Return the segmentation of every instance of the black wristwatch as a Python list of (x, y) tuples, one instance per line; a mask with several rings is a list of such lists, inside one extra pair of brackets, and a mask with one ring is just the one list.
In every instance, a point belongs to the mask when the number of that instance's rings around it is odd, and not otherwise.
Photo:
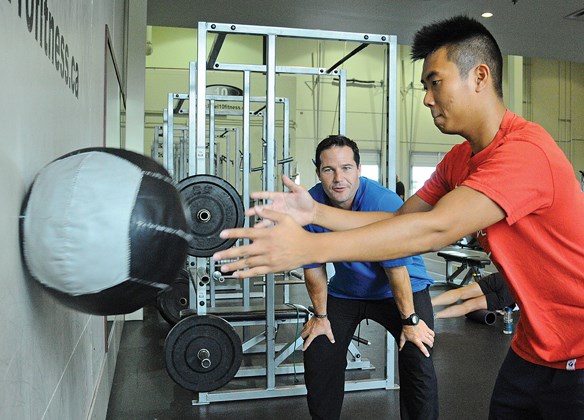
[(412, 313), (410, 316), (404, 319), (402, 319), (402, 325), (409, 325), (414, 326), (418, 324), (420, 320), (419, 316), (415, 313)]

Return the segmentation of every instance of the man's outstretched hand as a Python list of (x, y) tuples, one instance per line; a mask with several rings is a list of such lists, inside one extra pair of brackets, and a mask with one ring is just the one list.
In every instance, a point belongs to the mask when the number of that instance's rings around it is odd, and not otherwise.
[[(291, 191), (287, 192), (274, 192), (264, 191), (251, 193), (250, 198), (257, 199), (270, 200), (271, 203), (250, 208), (245, 212), (246, 216), (253, 216), (255, 215), (265, 217), (257, 211), (266, 210), (271, 210), (287, 214), (300, 226), (304, 226), (313, 223), (315, 217), (316, 207), (316, 203), (305, 188), (296, 184), (286, 176), (282, 176), (283, 184)], [(274, 222), (264, 218), (254, 226), (259, 228), (271, 226)]]
[(254, 212), (266, 221), (264, 229), (246, 228), (222, 230), (220, 237), (225, 239), (230, 238), (249, 239), (251, 244), (235, 247), (215, 253), (213, 257), (214, 261), (237, 259), (238, 260), (222, 265), (221, 271), (226, 272), (234, 271), (233, 276), (243, 278), (252, 277), (269, 273), (289, 271), (306, 264), (316, 262), (311, 260), (315, 253), (310, 251), (310, 244), (316, 235), (305, 231), (291, 216), (265, 208), (259, 207)]

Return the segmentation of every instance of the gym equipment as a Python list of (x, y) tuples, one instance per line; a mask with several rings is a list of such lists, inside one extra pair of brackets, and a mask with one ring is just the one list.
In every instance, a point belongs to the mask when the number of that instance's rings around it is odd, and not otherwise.
[(470, 319), (476, 322), (482, 323), (486, 325), (491, 325), (495, 323), (496, 319), (496, 313), (485, 309), (468, 312), (465, 316)]
[[(291, 154), (285, 141), (281, 148), (277, 140), (276, 119), (276, 78), (278, 74), (298, 74), (318, 79), (329, 78), (339, 86), (338, 120), (338, 131), (341, 135), (346, 133), (347, 89), (347, 70), (336, 68), (342, 61), (338, 61), (331, 67), (295, 67), (277, 66), (277, 37), (298, 38), (357, 45), (373, 43), (382, 46), (387, 58), (386, 78), (383, 82), (384, 94), (380, 96), (384, 102), (383, 150), (386, 161), (384, 176), (389, 187), (395, 183), (396, 137), (395, 133), (397, 86), (397, 40), (395, 36), (324, 31), (199, 22), (197, 33), (197, 61), (189, 63), (189, 137), (188, 174), (205, 174), (212, 163), (206, 160), (216, 157), (210, 150), (214, 136), (212, 99), (199, 93), (206, 91), (207, 73), (215, 70), (241, 72), (243, 81), (242, 86), (243, 95), (236, 98), (242, 103), (242, 157), (242, 195), (245, 208), (249, 207), (249, 178), (251, 171), (250, 156), (251, 77), (252, 73), (261, 74), (265, 81), (265, 106), (262, 110), (264, 120), (262, 126), (262, 152), (258, 159), (262, 164), (262, 189), (272, 191), (276, 189), (278, 162), (281, 157), (284, 173), (289, 173), (290, 162), (285, 161)], [(261, 387), (234, 391), (224, 390), (206, 393), (200, 391), (192, 404), (206, 404), (211, 402), (303, 395), (307, 392), (304, 385), (282, 386), (276, 383), (276, 374), (284, 371), (281, 364), (285, 355), (278, 351), (276, 344), (276, 330), (280, 321), (275, 300), (275, 274), (266, 274), (264, 278), (265, 305), (262, 309), (262, 319), (255, 320), (263, 331), (261, 338), (265, 344), (265, 366), (257, 369), (265, 376), (265, 385)], [(259, 64), (238, 64), (217, 62), (223, 40), (229, 34), (263, 36), (265, 59)], [(392, 336), (386, 332), (385, 368), (381, 376), (344, 382), (346, 391), (395, 388), (395, 343)], [(191, 292), (191, 308), (201, 315), (207, 313), (207, 286), (197, 278), (195, 282), (196, 290)], [(193, 271), (205, 270), (212, 272), (205, 260), (189, 256), (189, 264)], [(243, 291), (243, 306), (249, 307), (249, 278), (242, 281)], [(207, 49), (210, 32), (216, 36), (210, 54)], [(297, 345), (291, 343), (290, 351), (294, 354)], [(289, 125), (284, 121), (282, 129), (287, 130)], [(169, 103), (168, 110), (175, 107)]]
[[(256, 306), (235, 306), (209, 308), (208, 314), (217, 316), (226, 321), (234, 327), (266, 326), (266, 311), (264, 305)], [(277, 343), (274, 356), (274, 375), (297, 374), (304, 373), (304, 367), (302, 363), (289, 364), (284, 362), (296, 351), (302, 348), (304, 340), (298, 335), (292, 341), (285, 343)], [(285, 303), (275, 305), (274, 310), (275, 324), (278, 329), (283, 325), (296, 325), (298, 329), (307, 322), (314, 313), (302, 305)], [(351, 342), (348, 351), (350, 356), (347, 362), (347, 370), (355, 369), (368, 370), (373, 368), (369, 360), (363, 358), (358, 348)], [(266, 351), (259, 345), (266, 340), (266, 333), (262, 332), (257, 335), (249, 337), (242, 344), (243, 355)], [(267, 375), (267, 368), (253, 365), (247, 365), (241, 367), (235, 376), (237, 378), (263, 376)], [(200, 391), (197, 403), (205, 403), (213, 399), (217, 401), (223, 400), (222, 396), (227, 396), (226, 400), (230, 400), (229, 392), (225, 391), (223, 395), (216, 394), (211, 396)], [(181, 316), (185, 317), (196, 316), (196, 310), (191, 309), (181, 311)], [(354, 336), (353, 340), (369, 346), (370, 341)], [(266, 397), (271, 395), (266, 393)]]
[[(302, 326), (312, 315), (309, 309), (301, 305), (288, 303), (278, 304), (273, 303), (273, 296), (265, 294), (267, 304), (255, 305), (209, 307), (206, 305), (208, 294), (207, 288), (213, 284), (214, 278), (202, 270), (196, 272), (195, 291), (197, 305), (181, 312), (181, 316), (209, 314), (219, 316), (234, 327), (243, 329), (245, 340), (243, 340), (242, 349), (245, 356), (265, 353), (266, 364), (247, 363), (239, 369), (235, 378), (261, 376), (271, 380), (280, 375), (300, 374), (304, 372), (304, 363), (289, 360), (303, 345), (304, 340), (299, 336)], [(256, 398), (267, 398), (306, 394), (306, 389), (302, 384), (291, 386), (279, 386), (274, 389), (264, 389), (260, 388), (231, 390), (218, 390), (211, 392), (198, 392), (193, 404), (207, 404), (211, 402), (227, 401)], [(394, 374), (394, 352), (395, 344), (392, 336), (386, 332), (386, 360), (385, 379), (365, 379), (346, 382), (346, 390), (376, 389), (386, 387)], [(347, 356), (347, 370), (373, 370), (374, 368), (370, 361), (363, 356), (355, 344), (351, 342)], [(286, 325), (296, 329), (296, 334), (290, 339), (278, 339), (282, 334), (274, 334), (274, 342), (269, 342), (270, 330), (268, 326), (271, 321), (276, 332)], [(259, 333), (250, 330), (250, 334), (245, 332), (248, 327), (260, 327)], [(285, 288), (288, 281), (277, 282)], [(260, 284), (266, 288), (268, 284)], [(366, 340), (358, 340), (364, 344)], [(268, 320), (273, 316), (273, 321)]]
[(157, 307), (161, 315), (169, 324), (174, 325), (181, 320), (180, 311), (189, 308), (189, 288), (192, 277), (189, 271), (185, 269), (181, 269), (175, 280), (171, 283), (169, 287), (162, 291), (157, 298)]
[[(190, 102), (190, 94), (168, 93), (168, 107), (163, 109), (163, 125), (154, 128), (154, 139), (151, 151), (153, 157), (162, 163), (176, 182), (190, 175), (204, 173), (222, 177), (233, 185), (244, 197), (244, 205), (247, 209), (245, 188), (250, 184), (248, 179), (250, 171), (249, 132), (245, 133), (248, 139), (242, 144), (240, 132), (241, 128), (216, 124), (216, 118), (222, 118), (237, 117), (247, 119), (249, 124), (250, 118), (261, 118), (262, 127), (265, 123), (265, 113), (261, 111), (265, 106), (255, 111), (250, 111), (244, 116), (240, 104), (243, 100), (243, 96), (227, 96), (206, 94), (207, 103), (205, 112), (208, 117), (208, 125), (210, 134), (205, 147), (205, 159), (206, 163), (204, 168), (195, 168), (189, 163), (195, 158), (191, 154), (190, 146), (185, 136), (189, 135), (188, 126), (177, 125), (177, 118), (186, 116), (190, 118), (189, 109), (186, 105)], [(276, 105), (282, 105), (283, 120), (282, 157), (280, 161), (285, 175), (290, 176), (290, 165), (293, 159), (290, 155), (290, 106), (288, 98), (275, 97)], [(265, 103), (266, 98), (251, 96), (248, 103)], [(221, 143), (225, 148), (225, 155), (221, 155), (220, 151)], [(226, 105), (235, 109), (223, 109)], [(333, 77), (339, 72), (334, 72)]]
[(480, 251), (484, 251), (482, 247), (475, 236), (471, 234), (469, 234), (462, 238), (458, 241), (456, 242), (456, 246), (458, 246), (462, 248), (466, 248), (471, 250)]
[(173, 327), (166, 338), (164, 347), (166, 368), (169, 375), (177, 384), (186, 389), (199, 392), (207, 392), (220, 388), (229, 382), (235, 375), (240, 367), (242, 359), (242, 344), (238, 335), (230, 324), (221, 318), (213, 315), (192, 315), (181, 320)]
[(210, 257), (216, 252), (231, 247), (237, 239), (223, 239), (218, 236), (223, 229), (243, 227), (244, 221), (244, 211), (242, 201), (237, 192), (227, 181), (215, 176), (202, 174), (189, 177), (180, 181), (177, 187), (190, 213), (191, 231), (192, 239), (189, 243), (188, 254), (197, 257)]
[(108, 148), (86, 148), (64, 155), (47, 165), (38, 173), (25, 198), (21, 212), (20, 232), (21, 248), (25, 265), (30, 275), (64, 304), (80, 311), (100, 315), (109, 315), (130, 313), (146, 305), (155, 303), (158, 293), (169, 286), (166, 279), (174, 279), (185, 261), (189, 238), (186, 217), (180, 197), (166, 170), (156, 162), (142, 155), (124, 150)]
[[(437, 255), (444, 258), (446, 262), (446, 283), (451, 286), (460, 287), (468, 284), (471, 279), (478, 280), (481, 278), (484, 267), (491, 264), (490, 259), (477, 255), (473, 255), (457, 251), (447, 251), (439, 251)], [(469, 269), (460, 283), (455, 283), (454, 279), (466, 269)], [(453, 263), (458, 263), (461, 265), (455, 270), (453, 270)]]

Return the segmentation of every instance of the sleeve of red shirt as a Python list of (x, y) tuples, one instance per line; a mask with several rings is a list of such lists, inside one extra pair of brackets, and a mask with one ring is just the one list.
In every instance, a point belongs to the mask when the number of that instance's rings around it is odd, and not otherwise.
[(537, 144), (517, 139), (504, 141), (462, 184), (482, 193), (498, 204), (507, 214), (507, 222), (511, 225), (526, 215), (544, 210), (551, 205), (553, 197), (553, 187), (551, 167), (546, 154)]

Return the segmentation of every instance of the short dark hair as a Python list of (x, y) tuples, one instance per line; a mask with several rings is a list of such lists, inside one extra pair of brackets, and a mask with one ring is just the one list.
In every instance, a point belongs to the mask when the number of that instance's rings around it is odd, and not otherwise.
[(460, 75), (464, 78), (473, 67), (479, 64), (485, 64), (490, 68), (493, 80), (493, 84), (498, 96), (503, 98), (502, 83), (502, 73), (503, 61), (501, 52), (495, 38), (481, 23), (474, 19), (466, 16), (457, 16), (422, 27), (415, 35), (411, 55), (413, 60), (425, 59), (431, 54), (444, 46), (447, 50), (447, 58), (457, 65)]
[(341, 147), (346, 146), (352, 148), (354, 160), (358, 167), (360, 163), (360, 156), (359, 149), (356, 143), (352, 140), (342, 135), (330, 135), (319, 143), (316, 149), (315, 160), (316, 170), (320, 171), (321, 160), (320, 156), (323, 151), (333, 147)]

